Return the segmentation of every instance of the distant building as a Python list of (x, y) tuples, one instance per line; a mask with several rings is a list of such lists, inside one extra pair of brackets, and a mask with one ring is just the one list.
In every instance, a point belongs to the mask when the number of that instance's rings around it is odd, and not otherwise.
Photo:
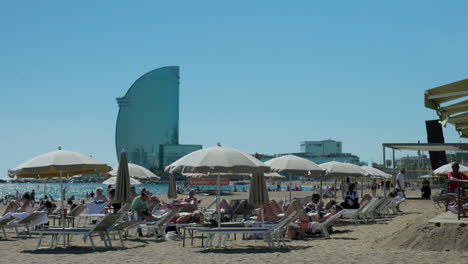
[(156, 171), (160, 171), (171, 162), (195, 150), (201, 149), (202, 145), (179, 145), (179, 67), (175, 66), (170, 66), (156, 69), (147, 73), (142, 76), (132, 85), (124, 96), (116, 99), (119, 106), (119, 110), (116, 127), (116, 151), (118, 159), (120, 158), (120, 153), (123, 148), (127, 151), (128, 160), (134, 163)]
[(306, 153), (312, 155), (318, 156), (327, 155), (341, 154), (342, 152), (342, 142), (333, 140), (329, 139), (331, 140), (311, 141), (304, 141), (300, 143), (301, 151), (302, 153)]
[(358, 165), (364, 165), (364, 163), (360, 161), (359, 157), (350, 153), (342, 153), (342, 142), (333, 140), (329, 140), (315, 141), (304, 141), (300, 143), (301, 152), (295, 153), (285, 153), (269, 155), (265, 154), (255, 154), (255, 156), (263, 162), (273, 158), (282, 156), (290, 154), (305, 158), (314, 162), (318, 164), (325, 163), (331, 161), (336, 161), (350, 163)]

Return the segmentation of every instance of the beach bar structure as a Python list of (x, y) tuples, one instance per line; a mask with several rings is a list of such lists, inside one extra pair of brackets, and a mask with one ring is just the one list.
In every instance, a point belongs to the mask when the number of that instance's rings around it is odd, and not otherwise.
[[(388, 171), (386, 164), (386, 148), (392, 149), (392, 168), (391, 168), (393, 177), (396, 173), (395, 158), (395, 150), (401, 150), (424, 151), (468, 151), (468, 143), (383, 143), (383, 160), (384, 170)], [(436, 168), (431, 168), (434, 169)]]

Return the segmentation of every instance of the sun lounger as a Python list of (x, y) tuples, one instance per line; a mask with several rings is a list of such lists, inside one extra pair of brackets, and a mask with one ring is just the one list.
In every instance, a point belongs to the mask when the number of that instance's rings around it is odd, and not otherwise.
[(174, 218), (176, 214), (180, 212), (180, 209), (174, 209), (176, 210), (171, 210), (165, 213), (161, 219), (159, 221), (155, 222), (149, 222), (142, 224), (137, 225), (138, 228), (144, 228), (150, 230), (154, 232), (155, 239), (158, 240), (158, 236), (165, 240), (165, 230), (170, 220)]
[[(30, 232), (33, 227), (44, 224), (48, 222), (47, 213), (44, 211), (37, 211), (39, 212), (34, 212), (21, 219), (17, 219), (13, 221), (8, 224), (9, 226), (14, 228), (17, 235), (18, 236), (27, 236), (31, 237), (31, 233)], [(19, 232), (19, 228), (24, 228), (26, 232)], [(11, 214), (14, 216), (17, 214)]]
[(115, 232), (118, 234), (121, 245), (123, 249), (124, 247), (123, 237), (122, 233), (127, 230), (138, 225), (142, 223), (141, 221), (125, 221), (120, 223), (119, 223), (110, 228), (109, 232)]
[(89, 238), (93, 250), (96, 250), (93, 238), (94, 235), (99, 235), (103, 241), (106, 247), (112, 247), (111, 240), (109, 236), (109, 231), (111, 231), (113, 226), (124, 216), (120, 213), (106, 215), (98, 224), (92, 228), (51, 228), (31, 231), (31, 233), (40, 235), (38, 243), (35, 249), (40, 249), (42, 239), (44, 235), (52, 235), (51, 244), (48, 248), (52, 248), (57, 247), (61, 236), (63, 237), (63, 244), (60, 246), (69, 246), (72, 240), (67, 238), (71, 235), (83, 235), (84, 243)]
[(330, 238), (330, 235), (328, 229), (331, 224), (342, 216), (343, 213), (344, 215), (344, 211), (342, 210), (332, 216), (325, 221), (320, 223), (316, 222), (311, 222), (308, 228), (304, 228), (306, 229), (303, 231), (307, 231), (309, 228), (312, 233), (316, 233), (318, 231), (322, 234), (323, 234), (325, 238)]
[(0, 227), (2, 230), (3, 235), (4, 239), (7, 239), (7, 233), (6, 235), (5, 227), (7, 227), (9, 223), (16, 220), (17, 219), (12, 216), (8, 216), (1, 218), (0, 223)]
[[(70, 227), (70, 226), (73, 227), (75, 226), (75, 219), (78, 219), (79, 215), (80, 215), (85, 211), (87, 207), (85, 205), (79, 204), (74, 209), (69, 212), (65, 218), (65, 221), (66, 225)], [(62, 217), (61, 215), (49, 215), (50, 218), (54, 219), (54, 226), (55, 224), (55, 220), (58, 219), (59, 221), (59, 227), (61, 224), (60, 225)]]
[(265, 227), (243, 228), (208, 228), (195, 231), (198, 233), (207, 234), (208, 238), (205, 246), (207, 249), (211, 249), (214, 238), (215, 235), (219, 235), (219, 245), (221, 246), (223, 238), (230, 234), (259, 234), (263, 235), (265, 241), (269, 247), (275, 247), (275, 243), (277, 243), (276, 247), (280, 247), (281, 243), (286, 247), (283, 230), (296, 219), (298, 213), (294, 212), (291, 215), (277, 223), (277, 224), (271, 227)]

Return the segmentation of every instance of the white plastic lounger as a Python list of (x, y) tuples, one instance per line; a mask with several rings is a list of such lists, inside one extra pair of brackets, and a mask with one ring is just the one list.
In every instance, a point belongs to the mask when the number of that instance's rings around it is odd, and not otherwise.
[(40, 235), (38, 243), (35, 249), (40, 249), (42, 239), (44, 235), (52, 235), (50, 246), (45, 248), (52, 248), (57, 247), (59, 242), (60, 236), (63, 236), (63, 244), (60, 246), (70, 246), (71, 240), (65, 239), (70, 235), (82, 235), (85, 243), (88, 237), (89, 239), (93, 250), (96, 250), (94, 242), (92, 237), (96, 234), (100, 235), (101, 239), (103, 240), (106, 247), (112, 247), (111, 241), (109, 235), (109, 231), (111, 231), (113, 226), (123, 217), (123, 213), (117, 213), (115, 214), (109, 214), (104, 217), (97, 225), (92, 228), (54, 228), (44, 229), (32, 231), (30, 233), (36, 234)]
[(297, 216), (297, 212), (291, 213), (291, 215), (277, 223), (277, 224), (271, 227), (240, 228), (228, 228), (224, 227), (218, 228), (208, 228), (195, 231), (198, 233), (207, 234), (208, 238), (206, 242), (205, 248), (211, 249), (215, 234), (219, 234), (219, 242), (220, 246), (224, 236), (231, 234), (262, 234), (269, 247), (275, 247), (275, 242), (277, 243), (277, 247), (281, 247), (281, 241), (285, 248), (286, 244), (284, 240), (283, 229), (285, 228), (295, 220)]

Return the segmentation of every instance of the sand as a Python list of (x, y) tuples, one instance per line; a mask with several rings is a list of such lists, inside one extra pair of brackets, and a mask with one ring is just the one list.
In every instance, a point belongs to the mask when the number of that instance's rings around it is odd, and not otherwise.
[[(417, 200), (409, 200), (400, 207), (405, 212), (395, 217), (380, 219), (372, 223), (356, 225), (348, 221), (343, 221), (333, 227), (335, 231), (331, 239), (325, 239), (318, 236), (300, 240), (288, 241), (288, 249), (268, 249), (265, 242), (258, 240), (243, 240), (229, 241), (226, 249), (219, 249), (207, 251), (199, 247), (200, 241), (195, 239), (195, 246), (182, 247), (182, 241), (171, 241), (157, 242), (151, 238), (137, 238), (133, 237), (125, 241), (127, 248), (110, 250), (103, 247), (103, 243), (97, 239), (98, 251), (94, 252), (77, 237), (73, 240), (75, 247), (64, 249), (42, 250), (34, 251), (38, 238), (26, 239), (15, 238), (13, 233), (9, 230), (9, 241), (0, 240), (0, 251), (1, 263), (83, 263), (83, 261), (92, 261), (92, 263), (196, 263), (283, 263), (287, 262), (294, 263), (428, 263), (468, 263), (468, 227), (460, 227), (456, 225), (443, 225), (438, 227), (433, 224), (428, 224), (426, 221), (440, 212), (433, 206), (431, 201)], [(274, 199), (284, 198), (287, 194), (271, 192), (270, 197)], [(247, 197), (248, 193), (238, 193), (227, 198), (242, 199)], [(311, 194), (306, 192), (298, 192), (293, 195), (299, 197)], [(203, 197), (203, 203), (208, 203), (211, 197)]]

